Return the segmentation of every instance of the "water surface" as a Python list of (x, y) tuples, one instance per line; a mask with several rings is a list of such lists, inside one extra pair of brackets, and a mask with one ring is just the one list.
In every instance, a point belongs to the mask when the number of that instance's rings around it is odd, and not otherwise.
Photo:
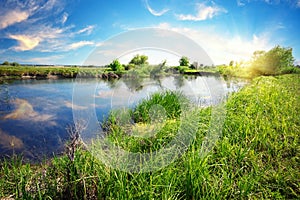
[[(14, 154), (23, 154), (26, 159), (33, 160), (41, 160), (63, 152), (64, 148), (64, 144), (68, 138), (68, 134), (66, 128), (74, 123), (72, 110), (83, 110), (88, 109), (87, 105), (81, 105), (73, 103), (72, 99), (74, 92), (77, 88), (81, 88), (79, 98), (93, 100), (89, 106), (95, 109), (99, 121), (106, 117), (110, 110), (120, 107), (134, 107), (141, 99), (146, 98), (152, 93), (163, 90), (176, 90), (180, 91), (190, 98), (195, 104), (195, 106), (206, 106), (216, 103), (227, 94), (240, 88), (246, 83), (242, 81), (230, 80), (224, 81), (220, 77), (214, 76), (190, 76), (186, 77), (180, 76), (152, 79), (136, 79), (130, 78), (111, 81), (105, 81), (98, 79), (71, 79), (49, 80), (28, 80), (14, 81), (13, 83), (0, 85), (0, 157), (8, 156)], [(92, 97), (90, 91), (93, 87), (93, 92)]]

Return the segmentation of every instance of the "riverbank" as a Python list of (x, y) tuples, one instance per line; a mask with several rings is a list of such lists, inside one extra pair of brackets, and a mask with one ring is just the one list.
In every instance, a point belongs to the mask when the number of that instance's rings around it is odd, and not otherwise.
[(98, 78), (106, 80), (117, 79), (121, 77), (145, 78), (146, 77), (159, 77), (169, 75), (179, 74), (183, 75), (204, 76), (216, 76), (220, 74), (216, 69), (196, 70), (186, 69), (181, 71), (176, 67), (163, 68), (159, 66), (151, 65), (143, 65), (129, 70), (117, 71), (112, 71), (112, 69), (108, 67), (75, 67), (68, 66), (64, 67), (54, 66), (6, 66), (0, 65), (0, 83), (6, 80), (14, 80), (35, 79), (39, 80), (48, 79), (55, 79), (74, 78), (78, 77), (85, 78)]
[(82, 67), (61, 67), (55, 66), (51, 67), (47, 66), (0, 66), (0, 81), (6, 80), (10, 80), (33, 79), (52, 79), (71, 78), (75, 78), (78, 76), (84, 78), (93, 78), (112, 79), (119, 78), (121, 75), (110, 70), (110, 68)]
[[(226, 117), (222, 135), (213, 149), (207, 156), (201, 156), (200, 151), (203, 139), (206, 135), (210, 120), (210, 108), (201, 109), (197, 111), (201, 119), (195, 139), (183, 156), (159, 171), (143, 173), (130, 173), (108, 167), (94, 157), (87, 151), (80, 147), (76, 150), (74, 160), (70, 159), (67, 155), (61, 156), (37, 165), (24, 164), (21, 157), (17, 156), (6, 160), (0, 163), (0, 198), (28, 199), (32, 198), (47, 199), (104, 199), (242, 199), (275, 199), (279, 198), (288, 199), (300, 199), (299, 185), (300, 175), (299, 169), (300, 155), (299, 148), (300, 144), (299, 137), (300, 125), (299, 121), (300, 111), (299, 91), (300, 85), (300, 74), (289, 75), (260, 77), (254, 79), (250, 85), (229, 96), (226, 105)], [(157, 140), (149, 139), (137, 142), (136, 138), (125, 137), (119, 126), (115, 124), (111, 138), (115, 144), (119, 144), (125, 149), (156, 150), (173, 136), (174, 131), (179, 124), (176, 117), (167, 121)]]

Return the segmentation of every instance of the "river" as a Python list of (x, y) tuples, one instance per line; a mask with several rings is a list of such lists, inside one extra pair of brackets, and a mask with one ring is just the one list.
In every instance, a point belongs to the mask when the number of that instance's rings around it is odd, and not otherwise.
[(95, 109), (97, 117), (99, 121), (106, 117), (110, 110), (121, 107), (132, 107), (138, 103), (141, 99), (146, 98), (152, 93), (163, 90), (175, 90), (180, 91), (187, 96), (198, 106), (205, 106), (217, 103), (229, 93), (237, 90), (245, 85), (246, 81), (229, 80), (225, 81), (221, 78), (217, 76), (179, 76), (174, 76), (152, 79), (147, 78), (143, 79), (126, 78), (112, 81), (106, 81), (98, 79), (68, 79), (46, 80), (20, 80), (5, 84), (0, 84), (0, 157), (10, 156), (14, 154), (22, 154), (25, 159), (32, 161), (39, 161), (60, 154), (64, 151), (64, 145), (68, 138), (67, 127), (73, 124), (73, 111), (87, 109), (86, 105), (80, 105), (73, 101), (73, 96), (75, 92), (78, 98), (88, 98), (93, 100), (93, 104), (89, 105)]

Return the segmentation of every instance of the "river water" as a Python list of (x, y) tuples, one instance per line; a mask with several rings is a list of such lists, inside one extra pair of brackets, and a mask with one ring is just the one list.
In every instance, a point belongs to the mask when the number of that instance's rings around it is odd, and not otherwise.
[(76, 94), (76, 99), (87, 99), (92, 102), (90, 105), (94, 108), (99, 121), (106, 117), (110, 110), (121, 107), (133, 107), (142, 99), (146, 98), (152, 93), (163, 90), (174, 90), (179, 91), (187, 96), (194, 102), (196, 106), (205, 106), (217, 103), (229, 93), (237, 90), (245, 85), (245, 81), (229, 80), (225, 81), (221, 78), (217, 76), (191, 76), (185, 77), (179, 76), (166, 77), (153, 79), (127, 78), (111, 81), (106, 81), (98, 79), (69, 79), (47, 80), (21, 80), (6, 84), (0, 84), (0, 158), (14, 154), (22, 154), (24, 158), (33, 161), (39, 161), (59, 154), (63, 152), (65, 143), (68, 139), (67, 127), (73, 124), (73, 111), (83, 110), (88, 109), (87, 104), (81, 105), (74, 101), (74, 94)]

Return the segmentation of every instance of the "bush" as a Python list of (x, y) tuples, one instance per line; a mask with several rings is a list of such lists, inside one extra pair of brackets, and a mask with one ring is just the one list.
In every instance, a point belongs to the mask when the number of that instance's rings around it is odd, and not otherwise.
[(114, 60), (113, 60), (111, 64), (108, 66), (114, 71), (119, 71), (117, 72), (122, 71), (124, 70), (124, 69), (123, 65), (116, 59)]
[(131, 61), (130, 60), (129, 64), (138, 65), (144, 65), (146, 64), (147, 66), (148, 62), (148, 56), (144, 55), (141, 55), (137, 54), (137, 55), (133, 57)]
[(20, 66), (20, 64), (16, 62), (11, 63), (12, 66)]
[(294, 67), (287, 67), (285, 68), (281, 70), (280, 69), (280, 74), (290, 74), (295, 73), (300, 74), (300, 68)]
[(5, 61), (1, 64), (4, 65), (9, 66), (11, 64), (7, 61)]
[(189, 66), (189, 60), (186, 56), (182, 56), (179, 61), (180, 66)]
[(127, 64), (129, 65), (124, 65), (125, 70), (130, 70), (135, 68), (135, 65), (133, 64)]
[(259, 75), (273, 75), (280, 74), (280, 72), (286, 68), (288, 68), (293, 67), (294, 59), (293, 55), (292, 54), (292, 48), (286, 48), (278, 46), (275, 46), (274, 48), (267, 52), (263, 51), (255, 51), (253, 54), (253, 60), (250, 68), (252, 73), (252, 75), (256, 76)]

